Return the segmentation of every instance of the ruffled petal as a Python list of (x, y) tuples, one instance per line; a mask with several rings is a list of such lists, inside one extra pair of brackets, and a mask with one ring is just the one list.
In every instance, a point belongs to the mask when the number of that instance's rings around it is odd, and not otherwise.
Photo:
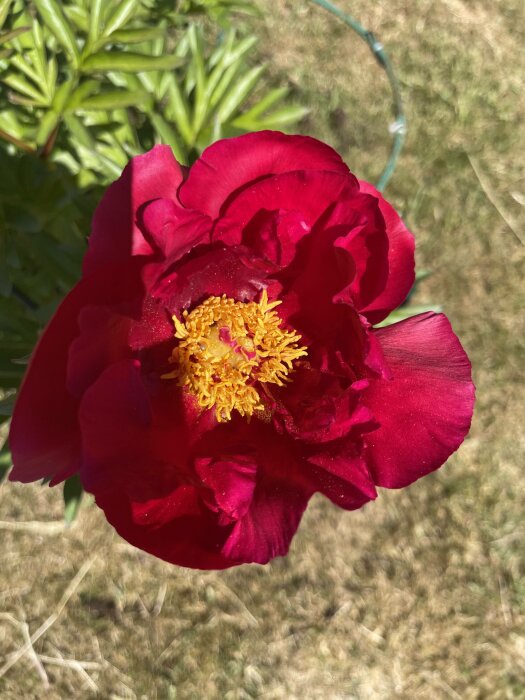
[(115, 528), (119, 534), (131, 544), (172, 564), (199, 569), (223, 569), (237, 564), (222, 554), (221, 549), (232, 527), (218, 527), (216, 514), (206, 507), (202, 501), (197, 488), (190, 485), (182, 485), (175, 488), (171, 493), (158, 498), (131, 501), (121, 489), (103, 491), (96, 494), (95, 499), (98, 506), (103, 509), (107, 519)]
[(367, 461), (376, 484), (391, 488), (403, 487), (440, 467), (461, 444), (470, 427), (474, 400), (474, 388), (471, 378), (471, 365), (447, 318), (441, 314), (426, 313), (375, 331), (391, 371), (392, 379), (371, 380), (369, 387), (363, 394), (363, 400), (381, 425), (377, 430), (365, 436)]
[[(257, 213), (264, 211), (280, 211), (298, 212), (307, 227), (311, 227), (327, 209), (332, 204), (342, 199), (348, 200), (360, 194), (358, 182), (352, 174), (326, 171), (306, 170), (300, 171), (286, 172), (259, 180), (240, 192), (223, 209), (223, 213), (227, 220), (238, 222), (242, 228), (246, 227)], [(214, 239), (220, 239), (220, 219), (213, 234)], [(351, 210), (350, 225), (356, 220), (356, 211)]]
[(183, 173), (170, 148), (160, 145), (142, 155), (134, 157), (124, 170), (119, 179), (108, 188), (94, 215), (88, 249), (84, 259), (83, 268), (84, 274), (90, 274), (99, 267), (108, 263), (121, 262), (133, 255), (151, 255), (154, 249), (144, 236), (137, 223), (138, 212), (143, 205), (155, 199), (162, 198), (177, 200), (177, 190), (183, 180)]
[(376, 197), (385, 222), (388, 239), (388, 279), (382, 292), (360, 310), (372, 324), (378, 323), (388, 316), (391, 311), (396, 308), (405, 300), (415, 281), (414, 256), (415, 241), (413, 236), (395, 210), (372, 185), (360, 180), (360, 188), (362, 192)]
[(256, 483), (257, 465), (254, 459), (247, 455), (239, 455), (219, 456), (215, 458), (209, 457), (196, 458), (195, 468), (204, 485), (210, 491), (204, 497), (209, 507), (220, 514), (219, 521), (225, 524), (233, 522), (244, 516), (250, 507)]
[(157, 199), (145, 205), (140, 215), (144, 232), (152, 245), (158, 249), (164, 257), (173, 262), (179, 259), (189, 252), (192, 248), (201, 243), (209, 242), (209, 235), (211, 228), (210, 218), (196, 211), (184, 209), (171, 199)]
[(10, 474), (10, 480), (28, 482), (52, 476), (64, 479), (78, 471), (80, 458), (80, 436), (77, 419), (78, 399), (66, 389), (69, 347), (79, 332), (78, 318), (83, 307), (89, 305), (119, 303), (125, 301), (131, 303), (134, 298), (141, 299), (141, 286), (138, 263), (127, 267), (110, 266), (83, 280), (72, 290), (62, 303), (42, 335), (34, 351), (17, 399), (9, 436), (14, 466)]
[(309, 499), (311, 492), (299, 487), (295, 482), (283, 480), (278, 481), (270, 480), (260, 481), (257, 485), (249, 509), (243, 517), (237, 521), (222, 548), (222, 553), (228, 558), (238, 563), (255, 563), (264, 564), (274, 557), (286, 555)]
[(347, 440), (326, 447), (309, 456), (307, 462), (311, 476), (315, 480), (316, 490), (326, 496), (337, 505), (347, 510), (352, 510), (360, 508), (367, 502), (376, 498), (377, 494), (375, 486), (365, 461), (361, 455), (361, 442), (351, 442)]
[(347, 174), (348, 168), (337, 153), (327, 145), (309, 137), (296, 135), (291, 136), (278, 132), (262, 131), (219, 141), (207, 148), (191, 168), (187, 179), (180, 190), (180, 198), (184, 206), (202, 211), (214, 219), (218, 216), (224, 203), (235, 193), (255, 181), (274, 174), (300, 170), (327, 170)]

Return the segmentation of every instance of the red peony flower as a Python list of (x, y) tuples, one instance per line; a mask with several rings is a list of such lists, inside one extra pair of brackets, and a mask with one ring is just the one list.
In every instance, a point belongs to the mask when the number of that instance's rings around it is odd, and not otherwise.
[(82, 279), (63, 302), (37, 345), (18, 399), (9, 436), (14, 464), (10, 479), (25, 482), (50, 477), (53, 485), (77, 473), (117, 531), (132, 544), (173, 563), (196, 568), (225, 568), (245, 562), (263, 562), (286, 553), (310, 497), (319, 491), (344, 509), (356, 509), (377, 496), (376, 487), (400, 488), (438, 468), (461, 443), (469, 429), (474, 399), (470, 362), (443, 314), (426, 313), (381, 329), (372, 328), (404, 300), (414, 281), (413, 238), (395, 211), (371, 185), (357, 181), (334, 150), (311, 138), (263, 132), (220, 141), (207, 149), (188, 172), (177, 163), (168, 147), (160, 146), (134, 159), (108, 191), (95, 213)]

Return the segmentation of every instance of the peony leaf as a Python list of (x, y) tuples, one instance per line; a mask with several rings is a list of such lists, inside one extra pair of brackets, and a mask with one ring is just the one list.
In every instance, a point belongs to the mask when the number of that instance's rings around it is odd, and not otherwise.
[(162, 141), (171, 147), (177, 160), (182, 164), (188, 164), (188, 156), (186, 150), (181, 142), (172, 126), (165, 121), (162, 116), (157, 113), (153, 112), (150, 116), (151, 121)]
[(76, 105), (74, 109), (91, 110), (112, 110), (143, 103), (149, 100), (148, 94), (144, 91), (136, 91), (132, 92), (124, 90), (112, 90), (87, 97)]
[(141, 28), (115, 31), (107, 40), (114, 43), (131, 44), (141, 43), (164, 37), (166, 33), (165, 27), (145, 27)]
[(89, 15), (88, 44), (89, 46), (93, 45), (99, 36), (100, 32), (102, 15), (103, 15), (103, 0), (91, 0)]
[(217, 117), (219, 121), (223, 123), (229, 120), (232, 115), (237, 111), (258, 82), (265, 69), (265, 65), (254, 67), (246, 73), (238, 80), (222, 102), (217, 112)]
[(105, 51), (88, 56), (82, 63), (81, 68), (83, 72), (90, 73), (113, 71), (118, 71), (135, 73), (143, 71), (170, 70), (182, 64), (185, 61), (176, 55), (156, 56), (150, 56), (142, 54), (128, 52), (124, 53), (119, 51)]
[(0, 45), (1, 45), (15, 38), (20, 35), (25, 33), (29, 31), (31, 27), (23, 26), (0, 34)]
[(64, 513), (64, 517), (67, 523), (71, 524), (77, 517), (84, 491), (80, 479), (78, 475), (75, 475), (64, 481), (63, 494), (65, 508)]
[(7, 18), (11, 4), (12, 0), (0, 0), (0, 28), (2, 28)]
[(12, 466), (12, 460), (10, 451), (6, 442), (3, 446), (0, 451), (0, 483), (4, 480), (10, 470)]
[(108, 37), (127, 23), (127, 22), (132, 16), (136, 10), (139, 4), (138, 0), (123, 0), (118, 3), (116, 8), (106, 22), (103, 34), (104, 37)]
[(242, 115), (231, 124), (250, 131), (264, 130), (266, 129), (279, 130), (298, 122), (306, 116), (310, 111), (307, 107), (290, 105), (275, 111), (260, 119), (254, 119), (250, 120), (246, 115)]
[(167, 110), (168, 114), (176, 123), (183, 137), (188, 145), (192, 144), (194, 140), (194, 132), (191, 126), (189, 107), (185, 97), (180, 88), (175, 74), (169, 75), (168, 92), (168, 105)]
[(77, 67), (79, 62), (80, 56), (73, 32), (61, 7), (57, 0), (33, 0), (45, 24), (58, 41), (64, 48), (71, 58), (74, 66)]

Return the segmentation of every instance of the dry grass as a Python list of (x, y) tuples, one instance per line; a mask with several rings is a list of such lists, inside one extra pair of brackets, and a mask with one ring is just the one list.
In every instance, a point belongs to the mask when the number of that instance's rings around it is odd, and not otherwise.
[[(341, 2), (386, 42), (403, 82), (410, 125), (408, 144), (388, 192), (418, 236), (418, 264), (435, 271), (418, 292), (418, 301), (442, 303), (473, 359), (479, 400), (471, 436), (445, 469), (402, 492), (383, 492), (379, 501), (357, 513), (345, 513), (316, 498), (286, 559), (218, 574), (175, 569), (129, 547), (113, 533), (95, 507), (84, 507), (75, 527), (68, 531), (3, 529), (0, 607), (0, 664), (25, 643), (28, 650), (0, 679), (1, 698), (82, 698), (98, 691), (103, 698), (211, 698), (504, 699), (525, 698), (525, 566), (523, 386), (524, 322), (524, 208), (525, 113), (523, 99), (524, 6), (522, 0), (386, 0)], [(360, 41), (318, 10), (292, 0), (260, 0), (266, 10), (264, 51), (280, 75), (288, 74), (314, 109), (305, 130), (335, 144), (360, 175), (375, 177), (387, 153), (388, 97), (383, 77)], [(0, 521), (58, 520), (61, 512), (60, 491), (6, 484), (0, 491)], [(86, 561), (85, 574), (74, 591), (67, 588)], [(32, 650), (27, 640), (44, 627)]]

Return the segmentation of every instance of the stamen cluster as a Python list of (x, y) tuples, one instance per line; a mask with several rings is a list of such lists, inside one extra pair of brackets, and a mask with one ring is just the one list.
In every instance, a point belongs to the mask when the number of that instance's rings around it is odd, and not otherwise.
[(258, 389), (259, 384), (269, 383), (283, 386), (290, 380), (289, 375), (293, 368), (293, 362), (299, 358), (307, 355), (306, 348), (298, 345), (301, 337), (295, 332), (281, 329), (282, 320), (274, 310), (282, 302), (278, 301), (269, 302), (265, 289), (259, 302), (239, 302), (224, 295), (220, 297), (212, 296), (190, 312), (184, 310), (182, 322), (174, 315), (175, 337), (180, 341), (169, 360), (177, 366), (165, 378), (176, 378), (179, 384), (188, 388), (203, 409), (215, 408), (218, 421), (225, 422), (231, 419), (232, 411), (236, 410), (243, 416), (251, 416), (256, 411), (265, 410)]

